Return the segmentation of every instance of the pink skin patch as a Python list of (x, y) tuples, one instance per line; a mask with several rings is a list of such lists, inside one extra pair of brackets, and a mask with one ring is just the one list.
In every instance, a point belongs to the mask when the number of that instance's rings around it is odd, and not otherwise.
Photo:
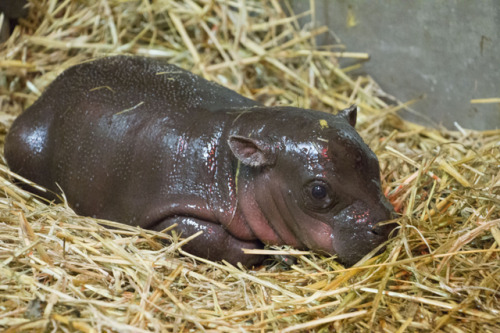
[(209, 173), (213, 174), (215, 171), (217, 166), (216, 155), (218, 141), (217, 138), (213, 138), (209, 143), (207, 151), (208, 151), (206, 164), (207, 164), (208, 169)]
[(323, 147), (321, 151), (321, 155), (324, 159), (328, 160), (330, 159), (328, 155), (328, 147)]
[(228, 185), (228, 191), (231, 202), (235, 202), (234, 201), (236, 198), (236, 193), (235, 182), (232, 176), (230, 174), (228, 177), (227, 187)]
[(328, 146), (321, 148), (321, 152), (320, 154), (321, 158), (317, 159), (319, 160), (318, 163), (322, 170), (322, 176), (325, 177), (327, 176), (326, 165), (332, 161), (328, 155)]
[(335, 251), (333, 245), (334, 240), (333, 229), (325, 223), (318, 223), (314, 228), (314, 233), (311, 234), (311, 238), (315, 246), (313, 250), (319, 251), (323, 251), (330, 254), (335, 254)]
[[(252, 229), (256, 235), (258, 239), (260, 239), (263, 243), (271, 245), (283, 245), (283, 242), (273, 229), (269, 225), (269, 223), (259, 212), (254, 215), (261, 215), (258, 218), (261, 220), (255, 222)], [(291, 246), (298, 246), (296, 243)]]
[[(296, 247), (300, 247), (302, 245), (291, 231), (284, 221), (282, 216), (276, 215), (272, 217), (272, 222), (268, 221), (257, 201), (255, 197), (255, 191), (256, 181), (244, 185), (242, 184), (238, 184), (238, 195), (239, 199), (238, 206), (240, 207), (246, 223), (256, 237), (265, 244), (278, 245), (288, 245)], [(263, 187), (266, 197), (271, 198), (271, 194), (267, 191), (270, 187)], [(279, 211), (278, 207), (271, 207), (271, 212), (277, 212)], [(268, 200), (265, 204), (274, 204), (274, 200)], [(264, 183), (269, 182), (266, 179)], [(262, 191), (259, 195), (263, 195)], [(261, 186), (266, 184), (260, 184)]]
[(178, 140), (177, 147), (177, 155), (182, 155), (180, 156), (185, 157), (185, 152), (187, 148), (187, 142), (184, 136), (180, 136)]
[(207, 171), (208, 174), (212, 180), (210, 183), (208, 190), (210, 194), (217, 193), (217, 182), (215, 178), (218, 171), (218, 167), (217, 158), (221, 133), (220, 131), (216, 131), (213, 137), (208, 141), (207, 145), (203, 149)]
[(363, 212), (359, 212), (355, 214), (353, 214), (354, 219), (356, 223), (362, 223), (366, 224), (367, 223), (370, 216), (370, 210), (368, 209)]

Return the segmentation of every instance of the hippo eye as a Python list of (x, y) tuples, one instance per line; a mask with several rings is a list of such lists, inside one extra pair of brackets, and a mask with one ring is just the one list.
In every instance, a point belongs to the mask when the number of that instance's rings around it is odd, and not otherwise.
[(319, 200), (324, 199), (327, 195), (327, 190), (325, 186), (321, 185), (316, 185), (312, 187), (311, 191), (312, 197)]
[(305, 186), (304, 191), (305, 196), (304, 198), (306, 206), (310, 209), (316, 211), (320, 211), (328, 209), (335, 203), (334, 195), (330, 187), (327, 183), (322, 180), (315, 180)]

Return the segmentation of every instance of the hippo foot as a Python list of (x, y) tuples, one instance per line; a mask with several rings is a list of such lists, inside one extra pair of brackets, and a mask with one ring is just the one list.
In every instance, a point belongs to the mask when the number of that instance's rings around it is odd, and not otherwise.
[(277, 265), (281, 268), (286, 270), (290, 269), (291, 266), (297, 264), (297, 258), (293, 256), (289, 255), (273, 255), (268, 257), (267, 257), (265, 261), (265, 264), (270, 266), (273, 265)]
[(220, 261), (225, 260), (235, 266), (239, 262), (243, 265), (249, 268), (261, 264), (266, 257), (261, 255), (257, 255), (245, 254), (241, 249), (261, 249), (265, 246), (259, 241), (246, 241), (238, 239), (231, 235), (220, 225), (204, 220), (193, 217), (179, 216), (175, 216), (164, 220), (152, 228), (153, 230), (160, 231), (176, 223), (177, 227), (173, 229), (185, 239), (199, 231), (203, 231), (203, 233), (182, 246), (183, 250), (196, 256), (202, 257), (214, 261)]

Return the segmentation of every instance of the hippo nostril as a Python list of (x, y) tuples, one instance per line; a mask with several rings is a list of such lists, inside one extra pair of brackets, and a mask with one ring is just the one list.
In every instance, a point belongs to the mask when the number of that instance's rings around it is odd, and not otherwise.
[[(389, 223), (385, 223), (379, 224), (371, 228), (370, 231), (373, 235), (378, 237), (382, 237), (387, 240), (397, 225), (397, 223)], [(394, 237), (395, 233), (393, 233)]]
[(370, 229), (370, 232), (375, 236), (379, 237), (388, 238), (389, 235), (393, 228), (394, 228), (395, 224), (391, 223), (389, 224), (378, 224), (374, 226)]

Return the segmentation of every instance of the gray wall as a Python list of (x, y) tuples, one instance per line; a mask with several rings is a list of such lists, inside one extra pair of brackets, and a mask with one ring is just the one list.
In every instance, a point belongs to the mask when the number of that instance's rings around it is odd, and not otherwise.
[[(424, 0), (404, 1), (388, 0), (384, 1), (362, 0), (345, 1), (341, 0), (316, 0), (316, 25), (328, 25), (334, 34), (320, 36), (318, 42), (325, 44), (344, 43), (349, 51), (369, 52), (371, 58), (364, 66), (364, 71), (374, 77), (385, 91), (403, 101), (421, 97), (421, 99), (410, 107), (423, 115), (417, 116), (407, 112), (400, 113), (407, 119), (427, 125), (442, 125), (454, 129), (454, 121), (466, 128), (481, 129), (491, 129), (500, 128), (500, 103), (482, 104), (470, 104), (471, 99), (500, 97), (500, 0), (468, 1), (451, 0), (445, 1), (428, 1)], [(293, 1), (295, 14), (309, 9), (309, 1)], [(356, 25), (348, 26), (347, 21), (348, 13), (355, 17)]]

